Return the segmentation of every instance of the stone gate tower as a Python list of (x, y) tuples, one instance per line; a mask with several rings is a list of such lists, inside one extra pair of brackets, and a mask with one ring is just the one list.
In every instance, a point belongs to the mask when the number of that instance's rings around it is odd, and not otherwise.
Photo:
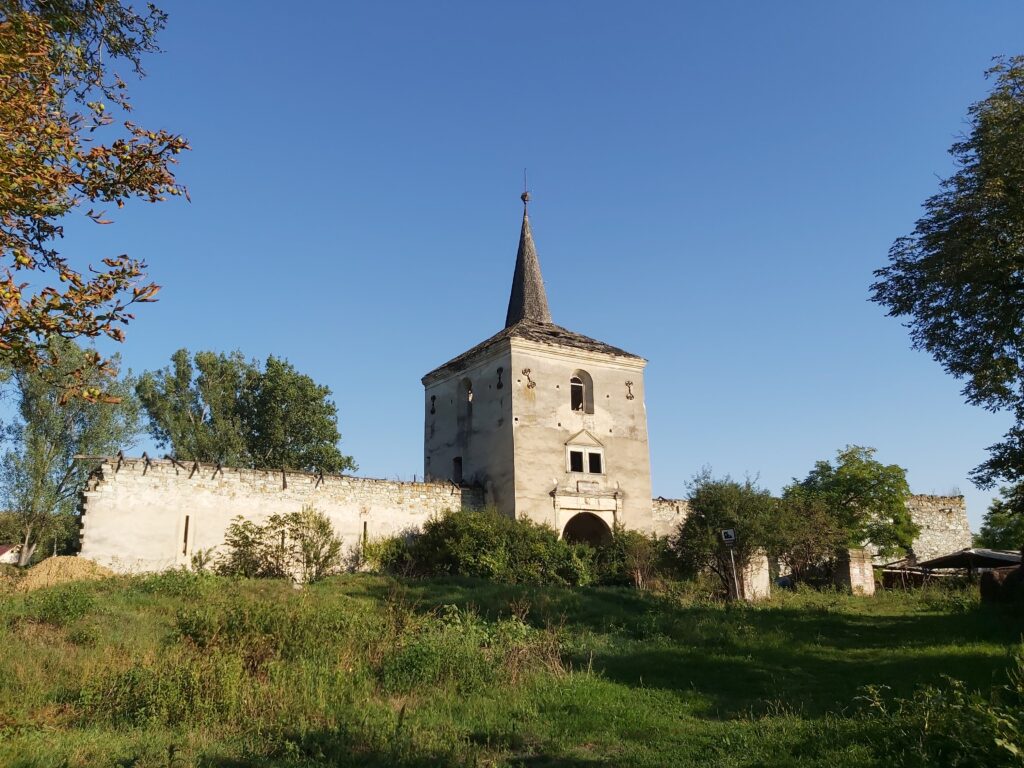
[(425, 375), (425, 414), (424, 473), (427, 478), (483, 487), (486, 500), (506, 515), (547, 523), (568, 538), (596, 542), (608, 536), (614, 522), (643, 531), (653, 528), (649, 455), (643, 376), (646, 359), (553, 324), (526, 208), (530, 196), (525, 192), (523, 220), (505, 326), (495, 335)]

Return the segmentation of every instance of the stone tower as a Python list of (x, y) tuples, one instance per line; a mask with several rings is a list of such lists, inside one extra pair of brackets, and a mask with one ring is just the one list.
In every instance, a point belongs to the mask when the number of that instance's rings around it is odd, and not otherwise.
[(568, 538), (595, 542), (607, 537), (614, 523), (648, 531), (653, 527), (649, 456), (643, 377), (645, 359), (553, 324), (527, 213), (528, 193), (524, 193), (523, 219), (505, 326), (500, 332), (425, 375), (425, 414), (424, 473), (427, 478), (483, 487), (486, 500), (507, 515), (547, 523)]

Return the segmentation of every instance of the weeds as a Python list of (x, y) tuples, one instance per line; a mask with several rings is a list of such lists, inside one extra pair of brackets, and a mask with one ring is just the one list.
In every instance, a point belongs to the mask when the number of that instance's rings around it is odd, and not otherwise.
[(879, 594), (873, 599), (798, 590), (758, 605), (721, 604), (698, 585), (669, 585), (655, 594), (624, 587), (575, 589), (459, 579), (393, 579), (363, 574), (332, 578), (297, 593), (284, 582), (177, 573), (47, 589), (0, 602), (6, 621), (0, 625), (0, 764), (16, 766), (87, 765), (284, 767), (341, 765), (414, 766), (542, 766), (779, 765), (871, 768), (934, 765), (1020, 765), (1024, 661), (1009, 654), (1019, 640), (1024, 621), (1009, 610), (979, 605), (973, 592), (950, 590)]

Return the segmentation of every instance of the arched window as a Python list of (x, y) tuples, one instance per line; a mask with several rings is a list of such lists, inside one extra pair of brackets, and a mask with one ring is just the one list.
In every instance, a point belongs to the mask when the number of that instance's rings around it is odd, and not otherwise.
[(594, 413), (594, 400), (592, 379), (586, 371), (576, 370), (570, 379), (570, 406), (573, 411), (590, 414)]

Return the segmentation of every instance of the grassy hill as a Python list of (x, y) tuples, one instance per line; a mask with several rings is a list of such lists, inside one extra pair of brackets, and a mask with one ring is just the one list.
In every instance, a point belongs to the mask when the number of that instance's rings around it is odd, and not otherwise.
[(1019, 610), (979, 605), (973, 592), (888, 593), (865, 599), (832, 593), (785, 594), (757, 607), (705, 601), (692, 587), (659, 595), (614, 588), (573, 589), (506, 586), (467, 580), (406, 581), (370, 575), (344, 575), (298, 591), (285, 582), (238, 580), (172, 573), (148, 577), (122, 578), (0, 595), (0, 766), (298, 766), (343, 765), (418, 766), (868, 766), (963, 764), (979, 739), (1012, 766), (1012, 751), (993, 745), (1001, 727), (991, 717), (990, 691), (1007, 701), (1006, 681), (1024, 626)]

